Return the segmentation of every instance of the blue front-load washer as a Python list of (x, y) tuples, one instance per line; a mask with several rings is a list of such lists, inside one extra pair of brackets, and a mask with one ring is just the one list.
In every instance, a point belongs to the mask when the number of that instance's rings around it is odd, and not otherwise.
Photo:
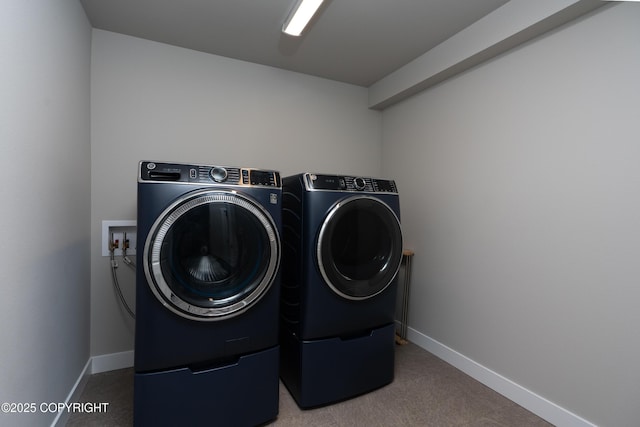
[(281, 183), (279, 172), (255, 169), (142, 161), (139, 165), (138, 190), (136, 315), (134, 405), (134, 424), (141, 426), (209, 425), (250, 426), (265, 423), (277, 417), (279, 403), (278, 378), (279, 352), (278, 332), (281, 244)]
[(394, 181), (374, 178), (303, 173), (283, 178), (283, 272), (281, 298), (281, 378), (299, 405), (304, 408), (319, 406), (358, 395), (387, 384), (393, 380), (396, 291), (396, 278), (402, 258), (402, 238), (398, 192)]

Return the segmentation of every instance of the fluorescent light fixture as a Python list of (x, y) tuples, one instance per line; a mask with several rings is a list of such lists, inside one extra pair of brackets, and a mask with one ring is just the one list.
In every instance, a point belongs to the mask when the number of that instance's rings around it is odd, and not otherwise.
[(323, 2), (323, 0), (298, 0), (298, 1), (284, 24), (282, 31), (287, 34), (294, 36), (300, 36), (306, 26)]

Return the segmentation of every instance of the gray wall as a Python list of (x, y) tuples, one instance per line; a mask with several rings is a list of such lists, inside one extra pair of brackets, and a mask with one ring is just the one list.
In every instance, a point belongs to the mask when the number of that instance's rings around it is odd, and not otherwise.
[[(0, 344), (0, 402), (64, 402), (89, 359), (89, 321), (90, 115), (90, 27), (78, 0), (51, 1), (47, 0), (5, 0), (0, 3), (0, 154), (3, 182), (0, 186), (0, 227), (2, 238), (0, 242)], [(58, 414), (40, 412), (39, 407), (35, 414), (0, 414), (0, 424), (16, 426), (49, 425)]]
[[(0, 402), (63, 402), (90, 357), (133, 350), (133, 324), (118, 305), (111, 286), (107, 259), (100, 256), (100, 222), (105, 219), (135, 219), (135, 167), (141, 158), (277, 168), (285, 174), (306, 170), (392, 176), (400, 185), (406, 246), (415, 250), (410, 326), (414, 339), (431, 338), (576, 414), (603, 426), (635, 426), (640, 414), (636, 401), (640, 391), (640, 374), (635, 363), (640, 356), (638, 266), (640, 227), (638, 118), (640, 93), (639, 4), (625, 4), (607, 8), (538, 39), (380, 113), (368, 110), (366, 89), (95, 30), (93, 35), (78, 1), (10, 0), (0, 5), (0, 152), (7, 184), (1, 186), (2, 213), (0, 326)], [(0, 414), (1, 424), (36, 425), (51, 423), (55, 413), (15, 416)], [(122, 284), (133, 302), (133, 275), (121, 268)]]
[(397, 178), (400, 191), (406, 246), (415, 250), (410, 321), (414, 338), (429, 337), (578, 415), (602, 426), (635, 426), (639, 421), (640, 371), (637, 364), (640, 357), (640, 286), (640, 140), (640, 47), (640, 4), (622, 4), (587, 16), (384, 111), (383, 116), (383, 174)]
[[(96, 356), (133, 350), (133, 323), (119, 306), (111, 285), (108, 258), (101, 256), (101, 221), (136, 219), (136, 188), (137, 164), (139, 160), (180, 161), (279, 169), (284, 175), (307, 170), (321, 172), (344, 172), (376, 176), (380, 169), (381, 135), (381, 113), (367, 109), (367, 90), (363, 88), (139, 39), (100, 30), (93, 30), (92, 63), (92, 214), (91, 275), (92, 279), (91, 328), (91, 354)], [(129, 301), (134, 302), (134, 274), (125, 267), (118, 269), (122, 286)]]

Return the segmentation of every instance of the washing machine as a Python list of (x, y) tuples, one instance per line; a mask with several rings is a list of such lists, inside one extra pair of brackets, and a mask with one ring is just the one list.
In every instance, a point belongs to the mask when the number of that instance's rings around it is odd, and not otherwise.
[(393, 180), (349, 176), (304, 173), (283, 178), (283, 272), (281, 298), (281, 378), (301, 408), (321, 406), (361, 394), (391, 383), (394, 371), (394, 348), (397, 275), (402, 258), (402, 237), (398, 191)]
[(142, 426), (209, 425), (251, 426), (265, 423), (277, 417), (279, 398), (279, 346), (278, 333), (281, 245), (281, 180), (278, 172), (258, 169), (144, 161), (139, 163), (138, 190), (136, 309), (134, 378), (134, 424)]

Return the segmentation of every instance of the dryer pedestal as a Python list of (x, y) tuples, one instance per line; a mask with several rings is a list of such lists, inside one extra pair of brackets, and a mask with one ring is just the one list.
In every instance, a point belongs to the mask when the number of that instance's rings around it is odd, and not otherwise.
[(165, 371), (135, 374), (135, 393), (134, 426), (253, 426), (263, 424), (276, 418), (278, 413), (279, 397), (279, 380), (278, 376), (279, 346), (242, 356), (234, 363), (202, 370), (183, 368)]
[(300, 407), (304, 409), (325, 405), (357, 396), (391, 383), (394, 377), (395, 325), (394, 323), (374, 329), (367, 335), (346, 339), (337, 337), (313, 340), (300, 340), (292, 333), (285, 329), (281, 333), (281, 354), (280, 377)]

